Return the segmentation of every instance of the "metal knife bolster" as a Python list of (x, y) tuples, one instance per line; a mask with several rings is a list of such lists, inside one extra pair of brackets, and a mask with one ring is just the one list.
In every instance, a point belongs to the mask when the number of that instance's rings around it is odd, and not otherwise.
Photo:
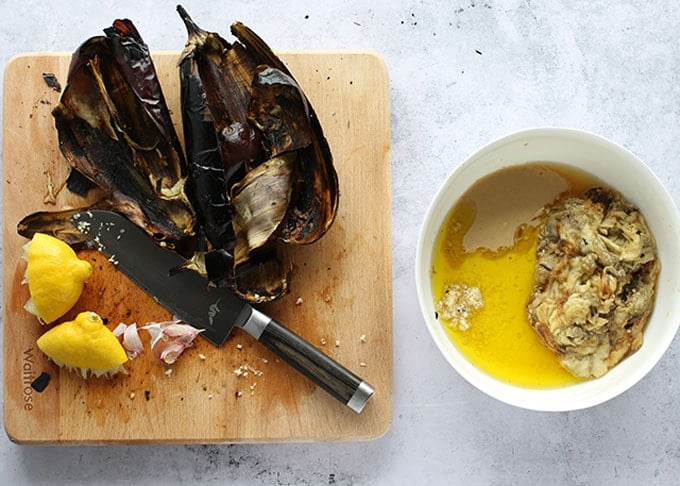
[(244, 323), (240, 327), (257, 340), (259, 340), (261, 336), (271, 321), (272, 319), (265, 314), (251, 307), (251, 311), (250, 315)]

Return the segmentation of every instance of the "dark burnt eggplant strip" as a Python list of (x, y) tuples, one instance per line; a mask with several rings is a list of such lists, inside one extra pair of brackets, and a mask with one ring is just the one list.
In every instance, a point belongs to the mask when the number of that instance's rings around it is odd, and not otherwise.
[(70, 245), (76, 250), (88, 248), (93, 248), (93, 241), (81, 231), (77, 229), (71, 219), (73, 215), (85, 209), (112, 209), (108, 202), (104, 201), (100, 201), (86, 208), (69, 209), (60, 211), (42, 211), (33, 213), (26, 216), (17, 224), (17, 230), (18, 234), (26, 238), (31, 239), (37, 233), (44, 233), (58, 238)]
[[(279, 237), (280, 241), (291, 244), (311, 244), (323, 236), (332, 224), (336, 214), (339, 194), (336, 172), (332, 166), (318, 164), (318, 158), (330, 153), (327, 145), (314, 143), (313, 145), (298, 151), (299, 172), (303, 178), (303, 182), (289, 214), (293, 215), (285, 221)], [(318, 187), (325, 187), (326, 190), (319, 192)]]
[(78, 171), (73, 168), (70, 169), (69, 175), (66, 181), (66, 186), (69, 191), (82, 197), (87, 197), (88, 193), (92, 190), (99, 187), (91, 181)]
[(196, 64), (192, 58), (186, 58), (180, 64), (180, 81), (182, 114), (185, 144), (189, 171), (189, 194), (195, 210), (198, 223), (213, 249), (225, 249), (232, 252), (234, 244), (234, 236), (231, 221), (231, 216), (219, 147), (213, 122), (205, 100), (205, 94)]
[(247, 116), (252, 72), (256, 67), (241, 45), (232, 45), (217, 34), (205, 31), (197, 26), (182, 7), (178, 5), (177, 9), (187, 29), (189, 38), (180, 59), (193, 58), (197, 65), (199, 73), (206, 95), (207, 104), (214, 122), (221, 153), (225, 175), (228, 186), (242, 178), (248, 167), (256, 164), (261, 151), (261, 133), (248, 123)]
[(204, 261), (206, 276), (211, 283), (219, 287), (234, 289), (236, 288), (234, 269), (234, 263), (233, 254), (223, 249), (217, 249), (206, 252), (204, 256)]
[(274, 247), (267, 246), (254, 253), (246, 263), (237, 267), (233, 290), (240, 298), (256, 303), (269, 302), (288, 293), (288, 275), (291, 269), (284, 266), (278, 258)]
[(178, 185), (183, 183), (186, 166), (181, 148), (147, 47), (143, 42), (131, 22), (127, 20), (116, 20), (111, 28), (105, 30), (108, 41), (110, 62), (99, 63), (101, 71), (100, 77), (105, 86), (104, 93), (112, 102), (114, 109), (110, 110), (112, 118), (116, 121), (119, 132), (126, 140), (130, 148), (135, 164), (149, 179), (155, 192), (162, 198), (177, 198)]
[(307, 101), (294, 79), (280, 70), (266, 66), (259, 66), (253, 81), (253, 94), (249, 109), (248, 118), (251, 122), (262, 131), (265, 145), (270, 157), (274, 157), (284, 152), (297, 150), (311, 145), (313, 136), (308, 117), (308, 108)]
[(104, 189), (111, 206), (139, 226), (146, 229), (155, 239), (176, 246), (186, 236), (184, 230), (177, 225), (170, 214), (183, 213), (185, 209), (180, 201), (158, 199), (146, 179), (135, 170), (120, 170), (120, 168), (129, 166), (129, 157), (126, 145), (106, 137), (102, 137), (101, 132), (93, 128), (86, 122), (77, 118), (65, 121), (61, 113), (55, 110), (56, 125), (60, 135), (60, 147), (66, 158), (77, 160), (76, 169)]
[(179, 143), (171, 119), (164, 95), (158, 82), (158, 77), (147, 46), (142, 39), (132, 22), (126, 19), (119, 19), (114, 21), (113, 26), (103, 30), (111, 42), (111, 49), (118, 65), (126, 75), (126, 80), (139, 101), (163, 135), (170, 140), (175, 147), (181, 152)]

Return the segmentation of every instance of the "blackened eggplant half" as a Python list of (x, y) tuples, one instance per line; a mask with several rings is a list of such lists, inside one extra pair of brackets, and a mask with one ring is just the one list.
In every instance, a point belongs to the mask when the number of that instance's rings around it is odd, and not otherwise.
[[(259, 36), (242, 23), (237, 22), (231, 25), (231, 32), (245, 47), (247, 53), (254, 59), (258, 67), (252, 78), (253, 96), (250, 107), (250, 118), (252, 122), (263, 126), (278, 127), (280, 114), (285, 110), (288, 120), (285, 124), (290, 132), (296, 131), (294, 139), (298, 143), (292, 145), (290, 150), (299, 150), (298, 165), (302, 183), (299, 190), (291, 202), (292, 207), (279, 238), (284, 242), (306, 244), (313, 243), (324, 235), (331, 226), (337, 213), (339, 194), (338, 178), (333, 163), (331, 151), (316, 113), (291, 73), (285, 65)], [(271, 139), (271, 128), (267, 129), (263, 128), (264, 138)], [(307, 136), (311, 142), (303, 146), (300, 142)], [(267, 105), (272, 107), (268, 110), (256, 109)], [(296, 123), (291, 120), (293, 113), (297, 114)], [(297, 104), (299, 109), (295, 110), (291, 107)], [(267, 103), (267, 99), (276, 101)], [(267, 122), (267, 118), (276, 120)]]
[(338, 207), (338, 181), (330, 149), (315, 112), (293, 75), (262, 39), (242, 23), (233, 23), (231, 31), (238, 41), (230, 43), (216, 33), (208, 32), (197, 26), (182, 7), (178, 6), (178, 11), (187, 28), (188, 40), (180, 59), (180, 65), (190, 59), (195, 63), (205, 94), (205, 100), (212, 119), (222, 160), (227, 197), (231, 213), (235, 242), (227, 251), (233, 258), (233, 283), (237, 292), (249, 300), (257, 301), (274, 300), (286, 291), (288, 270), (277, 258), (276, 246), (280, 244), (311, 244), (324, 235), (333, 223)]
[(61, 151), (72, 167), (103, 190), (112, 207), (144, 229), (160, 243), (173, 247), (194, 234), (194, 212), (185, 191), (186, 175), (186, 162), (165, 101), (148, 48), (130, 20), (116, 20), (103, 36), (93, 37), (82, 44), (72, 57), (66, 85), (59, 104), (53, 111)]

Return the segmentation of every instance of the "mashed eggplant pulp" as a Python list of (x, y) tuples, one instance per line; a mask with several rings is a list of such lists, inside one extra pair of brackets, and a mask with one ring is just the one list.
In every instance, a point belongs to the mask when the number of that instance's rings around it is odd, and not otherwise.
[(643, 341), (643, 332), (652, 310), (660, 266), (654, 239), (641, 213), (618, 193), (604, 188), (596, 187), (577, 197), (562, 198), (547, 211), (547, 218), (541, 229), (537, 251), (536, 282), (527, 306), (529, 320), (546, 346), (554, 352), (562, 365), (574, 375), (585, 378), (600, 377), (623, 359), (639, 349)]
[[(527, 313), (527, 304), (535, 285), (534, 272), (537, 265), (537, 248), (542, 224), (545, 220), (545, 208), (558, 199), (582, 193), (588, 188), (601, 185), (601, 181), (579, 171), (556, 164), (532, 163), (501, 170), (479, 181), (462, 196), (449, 215), (438, 236), (433, 257), (432, 280), (438, 317), (455, 346), (476, 366), (497, 379), (529, 388), (551, 388), (576, 383), (584, 379), (567, 371), (552, 348), (548, 347), (532, 326)], [(446, 311), (458, 311), (455, 299), (447, 298), (446, 289), (456, 285), (479, 290), (484, 305), (469, 308), (462, 306), (469, 329), (461, 330), (454, 320), (446, 317)]]

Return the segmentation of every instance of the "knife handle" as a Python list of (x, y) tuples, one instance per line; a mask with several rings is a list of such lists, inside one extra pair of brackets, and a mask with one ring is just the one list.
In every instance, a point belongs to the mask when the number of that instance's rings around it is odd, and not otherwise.
[(253, 308), (254, 318), (259, 318), (262, 325), (259, 329), (259, 336), (251, 332), (247, 325), (243, 327), (268, 348), (331, 395), (357, 413), (360, 413), (374, 392), (374, 388), (369, 384), (281, 324), (258, 311)]

